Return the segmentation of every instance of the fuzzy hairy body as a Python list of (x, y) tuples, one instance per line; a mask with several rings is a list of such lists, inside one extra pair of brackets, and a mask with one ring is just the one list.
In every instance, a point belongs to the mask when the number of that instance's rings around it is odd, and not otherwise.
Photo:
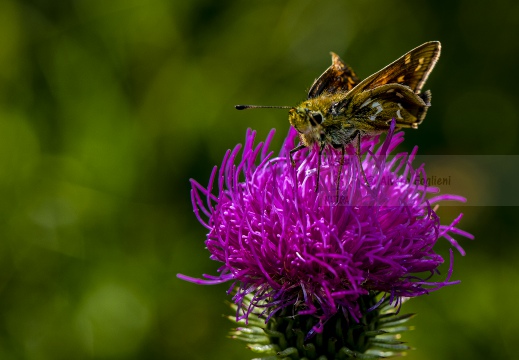
[[(350, 97), (342, 93), (323, 95), (317, 98), (307, 100), (289, 112), (289, 122), (300, 134), (301, 143), (308, 147), (317, 142), (321, 146), (328, 144), (336, 148), (349, 144), (357, 135), (364, 136), (372, 136), (388, 131), (391, 121), (395, 118), (397, 128), (417, 128), (425, 116), (430, 100), (430, 93), (426, 92), (421, 96), (416, 95), (407, 86), (395, 84), (389, 84), (376, 89), (363, 92)], [(316, 121), (322, 118), (322, 122)]]

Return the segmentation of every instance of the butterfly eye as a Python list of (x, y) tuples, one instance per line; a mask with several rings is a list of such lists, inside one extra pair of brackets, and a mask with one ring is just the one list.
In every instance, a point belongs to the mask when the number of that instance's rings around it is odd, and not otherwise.
[(314, 113), (316, 114), (312, 114), (313, 118), (317, 124), (321, 124), (323, 122), (323, 118), (321, 114), (319, 113)]

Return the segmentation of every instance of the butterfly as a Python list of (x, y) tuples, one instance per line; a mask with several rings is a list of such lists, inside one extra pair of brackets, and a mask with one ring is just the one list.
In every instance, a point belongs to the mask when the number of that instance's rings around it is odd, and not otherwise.
[[(345, 146), (355, 142), (360, 163), (360, 143), (362, 137), (380, 134), (389, 130), (393, 119), (395, 119), (396, 129), (407, 128), (417, 128), (425, 118), (431, 99), (431, 91), (422, 92), (422, 88), (438, 60), (441, 52), (441, 44), (437, 41), (430, 41), (423, 44), (408, 52), (392, 63), (365, 79), (360, 81), (350, 66), (343, 62), (337, 54), (332, 53), (332, 65), (317, 79), (309, 89), (307, 99), (297, 106), (271, 106), (237, 105), (236, 109), (261, 108), (289, 108), (289, 123), (299, 132), (300, 144), (290, 151), (290, 161), (295, 167), (294, 153), (308, 147), (312, 148), (314, 144), (318, 144), (319, 156), (317, 179), (319, 179), (322, 153), (327, 146), (342, 150), (342, 154), (337, 181), (337, 193), (339, 188), (340, 177), (344, 160)], [(367, 180), (361, 165), (361, 170), (368, 185)], [(316, 191), (318, 191), (319, 181), (317, 181)]]

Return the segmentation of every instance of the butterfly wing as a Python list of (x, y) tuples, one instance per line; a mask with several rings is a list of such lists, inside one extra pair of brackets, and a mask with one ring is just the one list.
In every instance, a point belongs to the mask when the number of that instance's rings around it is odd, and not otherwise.
[(332, 109), (338, 118), (343, 118), (350, 128), (352, 126), (366, 134), (375, 133), (388, 130), (393, 118), (395, 119), (397, 128), (416, 128), (423, 120), (430, 105), (431, 94), (428, 90), (422, 94), (415, 94), (412, 89), (404, 85), (394, 83), (379, 86), (373, 89), (366, 90), (351, 97), (347, 97), (342, 101), (336, 104), (336, 109)]
[(354, 88), (359, 82), (359, 80), (352, 69), (340, 59), (338, 55), (332, 52), (332, 64), (319, 78), (315, 80), (308, 93), (308, 99), (315, 98), (324, 93), (332, 94), (340, 91), (347, 92)]
[(425, 43), (410, 51), (398, 59), (381, 70), (365, 79), (356, 86), (352, 92), (359, 93), (365, 90), (372, 89), (387, 84), (395, 83), (408, 86), (414, 93), (419, 94), (424, 84), (439, 58), (441, 50), (441, 44), (437, 40)]

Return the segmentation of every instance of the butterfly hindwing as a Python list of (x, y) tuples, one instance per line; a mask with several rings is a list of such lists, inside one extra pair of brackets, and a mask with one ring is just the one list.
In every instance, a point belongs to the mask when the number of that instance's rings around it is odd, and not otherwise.
[(387, 84), (381, 86), (348, 96), (341, 103), (337, 104), (335, 111), (338, 116), (344, 116), (347, 122), (358, 128), (365, 133), (372, 133), (382, 131), (387, 131), (393, 118), (395, 119), (397, 128), (416, 128), (424, 119), (429, 106), (430, 96), (430, 92), (425, 92), (419, 95), (414, 93), (411, 88), (404, 85), (396, 84)]
[(308, 99), (315, 98), (323, 94), (333, 94), (337, 92), (347, 92), (354, 88), (359, 82), (359, 80), (352, 69), (340, 59), (338, 55), (332, 52), (332, 64), (319, 78), (315, 80), (308, 93)]

